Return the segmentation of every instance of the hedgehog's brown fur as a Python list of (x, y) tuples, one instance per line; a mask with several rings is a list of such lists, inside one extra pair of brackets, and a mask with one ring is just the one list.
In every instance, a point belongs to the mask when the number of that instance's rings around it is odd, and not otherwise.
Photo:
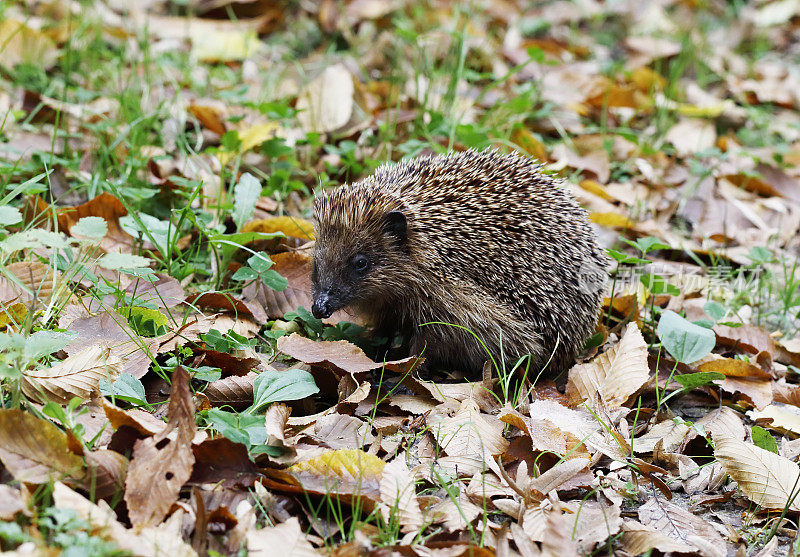
[[(401, 331), (409, 336), (412, 355), (423, 353), (428, 365), (478, 373), (490, 353), (496, 363), (514, 364), (519, 357), (530, 354), (537, 369), (561, 370), (570, 364), (595, 326), (607, 262), (581, 206), (552, 178), (542, 174), (539, 165), (516, 154), (470, 151), (440, 156), (425, 156), (379, 168), (372, 176), (317, 198), (315, 209), (317, 229), (313, 276), (314, 314), (325, 317), (340, 307), (353, 306), (370, 316), (382, 335)], [(367, 259), (367, 271), (354, 270)], [(433, 321), (455, 325), (424, 325)]]

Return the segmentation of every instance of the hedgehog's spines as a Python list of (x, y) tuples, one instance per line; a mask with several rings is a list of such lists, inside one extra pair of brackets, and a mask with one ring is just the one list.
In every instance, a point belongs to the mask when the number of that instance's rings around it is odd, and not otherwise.
[[(547, 361), (550, 349), (556, 348), (555, 367), (563, 367), (580, 349), (585, 338), (592, 332), (598, 310), (606, 256), (596, 242), (585, 212), (556, 179), (541, 173), (541, 165), (515, 154), (472, 150), (441, 156), (425, 156), (378, 168), (373, 175), (357, 183), (340, 187), (315, 205), (319, 233), (314, 262), (330, 285), (314, 284), (315, 296), (326, 288), (337, 290), (342, 304), (357, 305), (372, 315), (380, 328), (389, 329), (394, 324), (405, 329), (412, 339), (412, 350), (428, 343), (427, 355), (438, 363), (479, 369), (486, 357), (460, 329), (418, 326), (427, 321), (449, 322), (472, 329), (496, 352), (499, 348), (501, 330), (507, 354), (520, 356), (531, 352), (539, 365)], [(392, 211), (401, 211), (407, 219), (407, 239), (401, 251), (384, 236), (383, 218)], [(370, 273), (356, 281), (342, 265), (355, 253), (367, 253), (373, 263)], [(584, 273), (594, 273), (600, 278), (587, 286)]]

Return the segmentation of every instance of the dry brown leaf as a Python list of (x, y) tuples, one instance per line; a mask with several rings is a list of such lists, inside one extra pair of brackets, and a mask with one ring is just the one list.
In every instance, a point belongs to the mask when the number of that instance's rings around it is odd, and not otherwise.
[(751, 380), (735, 377), (725, 377), (727, 378), (717, 384), (721, 390), (730, 393), (739, 393), (748, 399), (758, 409), (763, 409), (772, 402), (772, 386), (770, 381), (763, 381)]
[(68, 403), (74, 396), (87, 401), (91, 394), (97, 391), (100, 378), (113, 382), (120, 373), (121, 359), (112, 353), (110, 348), (100, 345), (95, 345), (86, 348), (68, 357), (49, 368), (26, 370), (22, 372), (22, 391), (29, 399), (42, 402), (52, 401), (62, 405)]
[(102, 406), (105, 414), (112, 427), (116, 430), (123, 426), (131, 427), (142, 435), (148, 437), (160, 432), (165, 428), (165, 422), (148, 412), (138, 409), (121, 409), (102, 398)]
[(17, 516), (21, 514), (28, 514), (27, 503), (21, 491), (6, 484), (0, 484), (0, 520), (7, 521), (12, 521), (16, 520)]
[(320, 417), (315, 424), (313, 438), (322, 445), (335, 449), (358, 449), (371, 443), (374, 439), (368, 424), (356, 417), (335, 413)]
[(118, 452), (106, 449), (99, 449), (95, 451), (85, 451), (85, 455), (88, 472), (84, 483), (86, 488), (98, 498), (110, 498), (123, 489), (129, 462), (127, 458)]
[(122, 229), (119, 222), (120, 218), (128, 214), (127, 210), (118, 198), (109, 193), (105, 192), (79, 206), (60, 210), (57, 215), (59, 228), (69, 233), (71, 229), (81, 218), (89, 216), (99, 216), (106, 220), (108, 228), (106, 235), (100, 240), (99, 245), (105, 252), (129, 252), (136, 240)]
[[(138, 526), (157, 525), (162, 521), (177, 498), (181, 488), (191, 475), (194, 458), (191, 446), (196, 430), (193, 401), (189, 384), (189, 376), (185, 369), (178, 366), (172, 376), (172, 386), (168, 411), (169, 423), (160, 433), (153, 437), (137, 441), (133, 453), (126, 481), (125, 499), (132, 523)], [(171, 431), (178, 431), (174, 439), (169, 438)]]
[(693, 553), (698, 549), (691, 545), (675, 539), (669, 536), (660, 529), (652, 526), (646, 526), (636, 521), (629, 520), (624, 522), (622, 528), (624, 533), (622, 539), (623, 546), (631, 555), (640, 555), (648, 552), (654, 549), (664, 553), (676, 552), (677, 553)]
[(676, 541), (696, 548), (702, 555), (714, 557), (726, 557), (727, 549), (725, 542), (718, 532), (705, 520), (674, 504), (653, 496), (648, 502), (638, 508), (639, 519), (642, 524), (655, 528)]
[(620, 516), (621, 509), (618, 505), (593, 501), (581, 502), (574, 502), (564, 503), (564, 509), (573, 511), (572, 515), (564, 513), (563, 518), (570, 531), (574, 533), (574, 538), (577, 542), (582, 553), (588, 553), (595, 545), (608, 539), (618, 533), (622, 524), (622, 520)]
[(667, 133), (665, 139), (673, 145), (679, 157), (687, 157), (714, 147), (716, 140), (716, 130), (713, 122), (696, 119), (684, 119), (672, 127)]
[(140, 379), (147, 371), (152, 362), (151, 355), (156, 355), (158, 348), (158, 339), (141, 337), (130, 328), (125, 317), (113, 311), (108, 311), (92, 315), (83, 315), (71, 321), (65, 328), (70, 331), (77, 333), (76, 338), (72, 340), (65, 350), (70, 355), (76, 354), (89, 347), (97, 345), (103, 345), (111, 349), (111, 353), (122, 361), (120, 373), (129, 373)]
[(180, 534), (171, 532), (167, 530), (146, 528), (137, 531), (129, 530), (117, 520), (116, 514), (104, 501), (100, 501), (96, 504), (59, 482), (55, 482), (53, 490), (54, 507), (76, 511), (78, 516), (90, 524), (93, 528), (92, 535), (114, 542), (121, 549), (135, 555), (143, 557), (162, 557), (166, 555), (173, 557), (196, 557), (196, 552), (182, 540)]
[(773, 377), (761, 368), (749, 362), (742, 360), (730, 358), (721, 358), (711, 360), (699, 365), (697, 369), (701, 372), (714, 372), (721, 373), (729, 377), (739, 377), (753, 379), (760, 379), (769, 380)]
[(329, 132), (334, 131), (346, 125), (352, 116), (354, 104), (354, 92), (353, 77), (344, 65), (339, 64), (326, 68), (322, 74), (308, 84), (299, 95), (297, 102), (298, 119), (306, 132)]
[(419, 531), (423, 525), (423, 518), (415, 488), (415, 480), (406, 463), (406, 453), (399, 455), (391, 462), (384, 466), (380, 483), (381, 510), (387, 523), (390, 523), (390, 515), (394, 513), (395, 518), (399, 523), (403, 532), (412, 532)]
[(630, 441), (632, 447), (635, 452), (639, 454), (647, 454), (652, 453), (655, 447), (661, 442), (663, 452), (674, 452), (682, 443), (691, 429), (686, 423), (677, 423), (672, 420), (666, 420), (651, 427), (644, 436), (635, 438)]
[(272, 527), (268, 527), (258, 530), (253, 529), (247, 532), (247, 554), (259, 557), (270, 557), (274, 555), (279, 555), (289, 557), (317, 557), (322, 554), (316, 550), (308, 540), (306, 535), (301, 528), (297, 517), (292, 517), (283, 523)]
[(606, 411), (618, 408), (646, 382), (649, 376), (649, 369), (647, 361), (647, 346), (636, 324), (629, 323), (619, 343), (587, 364), (576, 365), (570, 370), (566, 393), (574, 406), (586, 399), (588, 405), (596, 411)]
[(192, 446), (194, 457), (194, 463), (189, 481), (198, 484), (218, 484), (226, 488), (240, 487), (251, 488), (253, 484), (260, 476), (257, 467), (250, 459), (246, 446), (223, 437), (213, 439), (207, 439), (196, 445)]
[(200, 122), (204, 127), (221, 136), (226, 132), (227, 128), (226, 122), (227, 114), (227, 107), (223, 102), (210, 99), (198, 99), (189, 104), (188, 109)]
[(602, 147), (602, 137), (591, 135), (576, 137), (572, 143), (572, 148), (563, 143), (556, 145), (551, 154), (551, 158), (566, 166), (580, 170), (586, 170), (593, 174), (597, 181), (603, 184), (608, 182), (610, 175), (610, 162), (608, 154)]
[(590, 461), (588, 458), (575, 458), (563, 461), (529, 482), (528, 491), (532, 492), (536, 491), (543, 496), (558, 488), (582, 472), (588, 469)]
[[(12, 297), (5, 295), (2, 302), (7, 302), (17, 298), (24, 300), (36, 299), (44, 304), (48, 304), (54, 291), (63, 293), (63, 284), (60, 273), (56, 271), (50, 266), (38, 261), (24, 261), (10, 264), (6, 266), (6, 271), (18, 279), (20, 284), (6, 278), (0, 278), (0, 283), (3, 293), (7, 290)], [(19, 284), (23, 285), (27, 290), (23, 289)]]
[(714, 435), (722, 435), (731, 437), (740, 441), (744, 440), (746, 433), (744, 425), (739, 414), (730, 408), (724, 406), (711, 411), (695, 423), (699, 427), (704, 427), (709, 434)]
[(773, 401), (779, 403), (790, 404), (797, 407), (800, 407), (800, 385), (786, 383), (784, 378), (780, 380), (772, 382), (773, 394)]
[(474, 400), (468, 399), (463, 401), (455, 414), (451, 417), (429, 419), (429, 424), (442, 450), (449, 456), (469, 456), (481, 458), (488, 464), (494, 463), (492, 456), (503, 454), (508, 446), (508, 441), (503, 438), (503, 425), (497, 417), (481, 413), (479, 408)]
[(463, 531), (469, 528), (483, 511), (483, 508), (469, 501), (464, 494), (460, 493), (456, 497), (452, 498), (448, 497), (443, 499), (438, 503), (430, 507), (426, 508), (425, 517), (430, 521), (443, 524), (445, 529), (449, 532), (456, 532)]
[(250, 317), (258, 323), (265, 324), (268, 319), (266, 314), (260, 305), (242, 300), (229, 294), (217, 292), (208, 292), (200, 294), (194, 294), (186, 298), (187, 305), (205, 309), (222, 310), (230, 312), (234, 314), (238, 317)]
[(792, 433), (792, 437), (800, 435), (800, 410), (795, 406), (776, 403), (772, 403), (760, 410), (750, 411), (746, 414), (760, 425), (780, 432), (783, 434)]
[(70, 451), (67, 435), (52, 423), (38, 418), (19, 409), (0, 409), (0, 459), (9, 473), (18, 481), (35, 484), (46, 483), (55, 480), (65, 479), (73, 482), (80, 481), (85, 475), (85, 465), (79, 456)]
[(280, 337), (277, 342), (277, 348), (281, 352), (304, 363), (311, 364), (317, 364), (352, 374), (382, 368), (400, 373), (405, 373), (416, 365), (421, 358), (412, 357), (390, 362), (376, 362), (367, 357), (359, 347), (347, 341), (314, 341), (293, 332), (291, 335)]
[(626, 63), (626, 68), (630, 69), (648, 65), (655, 59), (665, 58), (673, 56), (681, 52), (681, 43), (676, 41), (663, 38), (658, 38), (651, 35), (644, 35), (640, 36), (627, 36), (624, 42), (626, 48), (632, 52)]
[(755, 354), (766, 352), (774, 359), (776, 351), (774, 339), (762, 328), (751, 325), (745, 325), (738, 327), (732, 327), (718, 324), (712, 327), (717, 336), (718, 343), (723, 346), (745, 351)]
[(291, 413), (291, 408), (283, 403), (274, 403), (270, 405), (265, 414), (265, 426), (267, 433), (276, 439), (284, 443), (286, 442), (286, 434), (285, 430)]
[(249, 373), (242, 377), (236, 376), (232, 376), (210, 382), (203, 393), (207, 396), (211, 405), (215, 407), (229, 406), (237, 410), (245, 408), (253, 403), (253, 385), (255, 378), (259, 375), (256, 373)]
[(715, 456), (723, 465), (733, 480), (737, 482), (741, 491), (755, 503), (765, 509), (781, 510), (788, 506), (791, 511), (800, 511), (800, 500), (797, 496), (800, 491), (800, 469), (797, 464), (786, 458), (756, 446), (725, 435), (714, 435)]
[(571, 409), (550, 400), (537, 400), (530, 405), (529, 412), (531, 419), (531, 424), (535, 424), (539, 421), (549, 422), (562, 431), (570, 433), (582, 443), (593, 453), (598, 451), (614, 459), (623, 459), (630, 455), (622, 452), (618, 443), (607, 435), (602, 427), (590, 413), (584, 410)]
[(500, 421), (514, 426), (523, 431), (531, 440), (531, 446), (534, 451), (550, 452), (564, 457), (568, 459), (586, 458), (590, 456), (588, 450), (581, 440), (573, 434), (559, 428), (550, 421), (538, 419), (534, 420), (523, 415), (509, 406), (505, 406), (498, 415)]

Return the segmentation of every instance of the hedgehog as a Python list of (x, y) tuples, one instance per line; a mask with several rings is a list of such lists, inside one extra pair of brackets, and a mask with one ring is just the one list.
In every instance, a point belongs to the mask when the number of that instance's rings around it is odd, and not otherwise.
[(340, 309), (351, 308), (369, 319), (377, 336), (388, 338), (402, 335), (411, 354), (425, 357), (425, 370), (444, 369), (479, 376), (487, 361), (500, 372), (518, 363), (534, 366), (534, 370), (560, 372), (572, 364), (596, 326), (606, 274), (607, 260), (590, 225), (587, 214), (559, 180), (542, 173), (540, 164), (519, 154), (472, 150), (442, 155), (428, 155), (380, 167), (371, 176), (315, 198), (316, 239), (312, 267), (312, 314), (323, 319)]

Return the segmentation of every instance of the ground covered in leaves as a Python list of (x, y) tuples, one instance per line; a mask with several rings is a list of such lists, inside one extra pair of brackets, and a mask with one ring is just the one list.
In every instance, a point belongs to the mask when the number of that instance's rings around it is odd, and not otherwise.
[[(800, 483), (800, 271), (798, 264), (800, 209), (800, 3), (793, 0), (742, 2), (524, 2), (484, 0), (463, 3), (374, 0), (285, 2), (211, 0), (122, 2), (25, 0), (0, 4), (0, 517), (0, 548), (24, 554), (119, 555), (589, 555), (593, 554), (796, 555)], [(512, 362), (471, 383), (451, 369), (420, 379), (414, 357), (382, 364), (367, 357), (373, 341), (357, 315), (338, 314), (323, 322), (309, 315), (310, 207), (315, 191), (367, 175), (379, 164), (423, 153), (489, 148), (520, 151), (543, 162), (588, 209), (611, 262), (603, 312), (584, 358), (562, 378), (519, 382)]]

